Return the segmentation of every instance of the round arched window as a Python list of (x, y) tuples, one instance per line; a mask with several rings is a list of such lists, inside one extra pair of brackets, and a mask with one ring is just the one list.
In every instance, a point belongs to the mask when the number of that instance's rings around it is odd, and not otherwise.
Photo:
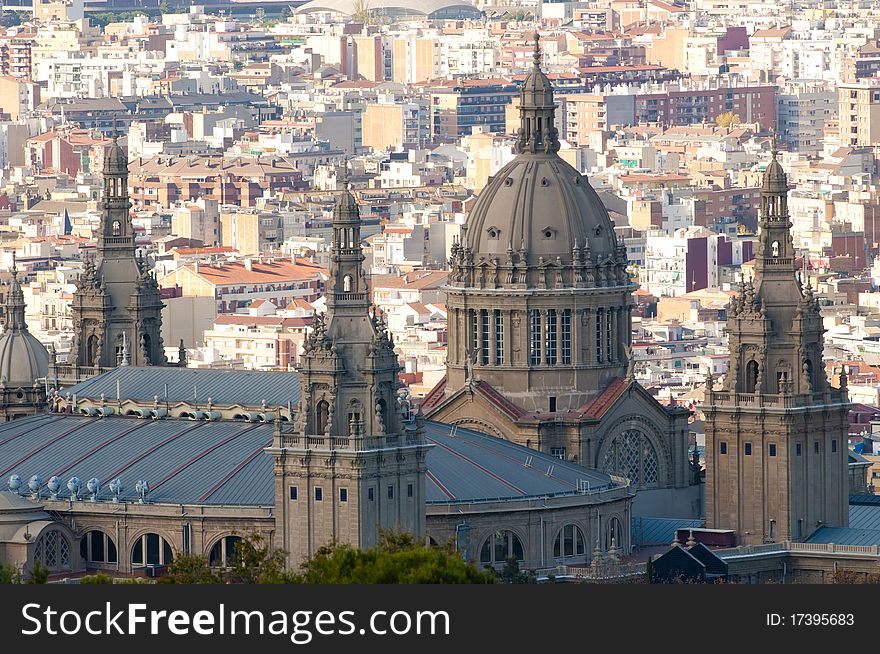
[(615, 437), (607, 451), (602, 462), (602, 469), (607, 472), (625, 477), (631, 480), (633, 487), (647, 487), (656, 486), (658, 482), (658, 457), (653, 445), (645, 434), (640, 429), (629, 429)]
[(70, 568), (70, 547), (66, 538), (57, 530), (50, 530), (43, 534), (36, 543), (34, 549), (34, 561), (38, 561), (44, 565), (51, 571), (61, 570)]
[(237, 545), (242, 539), (237, 536), (226, 536), (215, 543), (210, 552), (209, 559), (210, 565), (216, 567), (228, 567), (234, 564), (235, 557), (235, 549)]
[(569, 524), (564, 526), (557, 536), (554, 543), (554, 558), (560, 558), (578, 556), (583, 556), (586, 552), (586, 542), (582, 530), (577, 526), (573, 524)]
[(160, 565), (167, 565), (171, 563), (173, 559), (173, 552), (169, 543), (161, 536), (155, 533), (146, 533), (139, 537), (134, 543), (132, 549), (131, 562), (133, 566)]
[(512, 557), (521, 563), (524, 561), (524, 552), (522, 544), (518, 536), (511, 531), (507, 530), (499, 530), (488, 537), (484, 542), (480, 551), (480, 563), (486, 565), (500, 565)]
[(98, 530), (94, 530), (84, 534), (80, 541), (80, 552), (82, 560), (91, 563), (117, 563), (117, 550), (116, 545), (112, 538), (103, 532)]

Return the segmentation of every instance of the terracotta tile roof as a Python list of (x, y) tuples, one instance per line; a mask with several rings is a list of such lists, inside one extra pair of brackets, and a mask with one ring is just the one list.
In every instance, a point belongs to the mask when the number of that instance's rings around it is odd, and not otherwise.
[(578, 411), (585, 417), (599, 419), (609, 409), (626, 389), (628, 385), (624, 378), (619, 377), (612, 380), (606, 388), (596, 397)]
[(445, 283), (449, 275), (449, 271), (416, 271), (403, 275), (373, 275), (371, 285), (374, 290), (385, 289), (424, 289), (437, 287)]
[(239, 261), (210, 266), (202, 264), (196, 274), (194, 265), (184, 266), (195, 274), (209, 282), (217, 285), (230, 284), (250, 284), (297, 280), (304, 280), (321, 275), (325, 276), (328, 274), (326, 269), (305, 259), (298, 259), (295, 264), (287, 260), (268, 262), (253, 262), (251, 271), (246, 269), (244, 262)]

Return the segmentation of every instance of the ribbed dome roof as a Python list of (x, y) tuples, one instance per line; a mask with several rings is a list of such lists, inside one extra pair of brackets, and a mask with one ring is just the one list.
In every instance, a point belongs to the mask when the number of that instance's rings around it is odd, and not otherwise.
[(590, 256), (615, 255), (617, 245), (613, 227), (605, 207), (585, 177), (558, 156), (559, 142), (554, 122), (555, 104), (552, 86), (540, 67), (539, 35), (535, 33), (534, 65), (521, 90), (520, 101), (521, 126), (518, 133), (516, 158), (494, 175), (480, 194), (468, 218), (466, 243), (477, 261), (481, 256), (498, 255), (511, 251), (525, 250), (532, 265), (539, 263), (539, 258), (570, 261), (573, 248), (587, 246)]
[(765, 172), (762, 185), (763, 191), (776, 194), (780, 193), (784, 193), (788, 191), (787, 176), (782, 166), (777, 159), (777, 153), (776, 144), (774, 138), (772, 149), (772, 159)]
[(113, 136), (112, 142), (105, 155), (105, 173), (120, 172), (127, 172), (128, 161), (124, 152), (118, 143), (118, 136)]
[(608, 213), (597, 194), (585, 177), (554, 153), (523, 154), (519, 155), (495, 175), (480, 194), (469, 216), (467, 224), (467, 243), (476, 257), (503, 254), (510, 248), (517, 251), (524, 248), (534, 264), (542, 255), (545, 259), (554, 259), (558, 256), (566, 261), (570, 259), (573, 247), (587, 244), (592, 255), (614, 255), (617, 240)]
[(0, 337), (0, 383), (5, 382), (10, 387), (32, 387), (36, 379), (48, 376), (49, 358), (47, 350), (27, 329), (25, 321), (25, 306), (22, 291), (17, 278), (17, 271), (13, 265), (12, 278), (7, 303), (7, 319), (4, 331)]

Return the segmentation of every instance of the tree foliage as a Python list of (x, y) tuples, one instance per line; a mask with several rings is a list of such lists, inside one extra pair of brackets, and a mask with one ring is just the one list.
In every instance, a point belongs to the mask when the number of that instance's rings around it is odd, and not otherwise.
[(428, 547), (415, 541), (414, 537), (407, 533), (384, 532), (377, 546), (366, 550), (359, 550), (348, 545), (333, 544), (320, 548), (314, 557), (303, 564), (300, 573), (291, 576), (290, 582), (306, 584), (455, 584), (494, 583), (494, 575), (480, 570), (463, 560), (453, 547)]
[(97, 585), (112, 584), (114, 583), (113, 578), (106, 574), (100, 572), (93, 575), (85, 576), (80, 579), (80, 584), (85, 585)]
[(716, 125), (722, 128), (728, 129), (734, 125), (740, 123), (741, 119), (739, 115), (732, 112), (727, 112), (716, 116)]
[(15, 566), (9, 565), (0, 566), (0, 585), (17, 584), (21, 584), (21, 575), (19, 570)]
[(41, 561), (36, 560), (32, 569), (31, 570), (26, 582), (28, 584), (43, 584), (47, 583), (49, 574), (50, 573), (49, 568), (44, 565)]
[(536, 583), (535, 576), (520, 570), (519, 561), (512, 556), (506, 559), (499, 576), (502, 583), (513, 584), (525, 584)]
[(232, 564), (227, 574), (228, 580), (234, 583), (259, 584), (272, 584), (283, 583), (288, 580), (284, 564), (287, 555), (285, 551), (278, 549), (272, 550), (268, 541), (259, 533), (252, 531), (235, 544), (234, 548)]
[(212, 569), (206, 556), (186, 555), (181, 555), (173, 559), (166, 574), (159, 578), (158, 583), (167, 584), (212, 584), (221, 583), (221, 578), (217, 571)]

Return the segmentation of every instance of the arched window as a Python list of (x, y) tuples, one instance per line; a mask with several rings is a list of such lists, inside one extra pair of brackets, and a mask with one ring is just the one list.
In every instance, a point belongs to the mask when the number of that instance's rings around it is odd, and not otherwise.
[(112, 538), (103, 532), (98, 530), (94, 530), (84, 534), (80, 541), (80, 552), (82, 560), (89, 563), (117, 563), (117, 552), (116, 545)]
[(316, 405), (315, 420), (315, 430), (317, 434), (322, 434), (326, 431), (329, 413), (329, 405), (327, 401), (322, 400)]
[(142, 341), (143, 349), (145, 353), (147, 359), (146, 363), (148, 364), (152, 363), (152, 343), (150, 335), (146, 332), (142, 337)]
[(583, 533), (580, 528), (573, 524), (569, 524), (564, 526), (557, 536), (554, 545), (554, 557), (559, 558), (576, 556), (580, 556), (586, 554), (586, 542)]
[(629, 429), (615, 437), (604, 457), (601, 468), (607, 472), (625, 477), (631, 480), (633, 487), (638, 488), (656, 486), (658, 482), (658, 457), (654, 447), (647, 436), (640, 429)]
[(237, 536), (226, 536), (217, 541), (212, 548), (209, 555), (209, 564), (214, 567), (228, 567), (234, 564), (235, 558), (235, 549), (241, 541), (241, 538)]
[(542, 345), (541, 332), (541, 317), (538, 309), (532, 309), (530, 313), (530, 365), (539, 365), (541, 362), (541, 349)]
[(121, 232), (121, 225), (120, 221), (113, 221), (112, 226), (112, 235), (115, 236), (120, 236)]
[(623, 534), (621, 524), (618, 518), (612, 516), (605, 531), (605, 545), (606, 551), (611, 545), (613, 541), (618, 549), (622, 546)]
[(499, 565), (504, 563), (508, 559), (513, 557), (521, 564), (524, 560), (523, 547), (521, 541), (512, 531), (506, 530), (500, 530), (489, 536), (484, 542), (480, 551), (480, 563), (486, 565)]
[(86, 360), (85, 365), (91, 366), (100, 365), (96, 360), (98, 356), (98, 352), (100, 345), (100, 341), (97, 335), (92, 334), (88, 339), (86, 350)]
[(51, 571), (61, 570), (70, 568), (70, 547), (68, 542), (59, 530), (51, 530), (44, 533), (37, 541), (34, 547), (34, 553), (33, 560), (41, 563)]
[(387, 407), (386, 403), (384, 399), (379, 399), (377, 402), (377, 410), (383, 426), (383, 428), (387, 430), (388, 426), (388, 422)]
[(557, 312), (555, 309), (548, 309), (546, 313), (545, 342), (545, 360), (548, 365), (555, 365), (557, 361)]
[(352, 291), (352, 278), (349, 274), (343, 277), (343, 292), (347, 293)]
[(753, 393), (756, 391), (758, 382), (758, 363), (753, 360), (748, 362), (746, 367), (743, 392), (748, 393)]
[(815, 389), (815, 384), (813, 368), (812, 361), (806, 358), (803, 363), (802, 369), (807, 381), (811, 387)]
[(778, 241), (774, 241), (771, 245), (772, 256), (774, 257), (778, 257), (780, 253), (779, 243)]
[(132, 566), (161, 565), (167, 565), (171, 563), (173, 559), (173, 552), (169, 543), (162, 537), (155, 533), (146, 533), (139, 537), (134, 543), (132, 549), (131, 560)]

